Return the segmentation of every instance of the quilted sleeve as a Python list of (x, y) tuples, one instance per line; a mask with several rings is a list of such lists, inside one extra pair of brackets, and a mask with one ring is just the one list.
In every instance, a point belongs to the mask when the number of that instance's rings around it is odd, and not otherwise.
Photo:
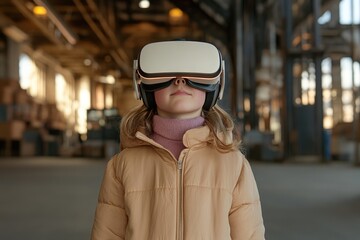
[(260, 199), (257, 187), (254, 176), (249, 163), (244, 157), (242, 167), (238, 181), (234, 189), (233, 194), (233, 200), (231, 209), (229, 214), (229, 218), (231, 235), (232, 240), (261, 240), (265, 239), (265, 230), (263, 222)]
[(117, 174), (115, 164), (116, 159), (117, 161), (116, 156), (108, 162), (103, 179), (101, 186), (92, 230), (91, 239), (94, 240), (116, 240), (125, 239), (125, 232), (127, 224), (127, 217), (125, 212), (124, 203), (124, 189), (122, 184), (119, 180), (119, 176)]

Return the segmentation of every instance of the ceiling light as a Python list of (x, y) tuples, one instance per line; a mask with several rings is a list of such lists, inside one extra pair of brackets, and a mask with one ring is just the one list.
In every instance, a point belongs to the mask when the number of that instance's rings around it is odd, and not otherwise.
[(183, 15), (183, 11), (181, 9), (177, 8), (172, 8), (169, 12), (170, 17), (173, 18), (181, 18)]
[(139, 3), (139, 7), (142, 8), (149, 8), (150, 4), (149, 0), (141, 0)]
[(83, 60), (85, 61), (83, 62), (85, 66), (90, 66), (92, 63), (91, 59), (87, 58)]
[(38, 16), (43, 16), (47, 15), (47, 11), (45, 7), (41, 6), (35, 6), (33, 9), (33, 13)]

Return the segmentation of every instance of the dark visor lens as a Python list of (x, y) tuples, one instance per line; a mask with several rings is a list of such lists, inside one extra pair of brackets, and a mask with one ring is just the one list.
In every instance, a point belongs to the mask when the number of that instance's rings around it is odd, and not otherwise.
[(186, 80), (187, 84), (192, 87), (194, 88), (208, 92), (212, 92), (212, 91), (216, 90), (216, 89), (219, 85), (219, 83), (213, 84), (203, 84), (188, 80), (187, 78)]
[(146, 91), (151, 92), (159, 90), (167, 87), (171, 85), (173, 80), (173, 79), (166, 82), (155, 84), (147, 84), (141, 83), (141, 87)]
[[(186, 80), (186, 84), (190, 86), (191, 87), (208, 92), (210, 92), (214, 91), (218, 88), (219, 84), (220, 83), (212, 84), (204, 84), (195, 82), (188, 79), (184, 78)], [(171, 85), (172, 83), (176, 78), (174, 78), (166, 82), (155, 84), (147, 84), (141, 83), (141, 87), (146, 91), (151, 92), (159, 90), (167, 87)]]

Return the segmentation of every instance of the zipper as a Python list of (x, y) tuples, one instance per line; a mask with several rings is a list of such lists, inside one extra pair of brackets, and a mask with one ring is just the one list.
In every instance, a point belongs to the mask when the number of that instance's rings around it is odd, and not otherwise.
[[(177, 234), (177, 240), (183, 240), (183, 164), (185, 157), (187, 154), (184, 152), (182, 152), (178, 160), (174, 159), (176, 161), (178, 174), (178, 201), (177, 210), (178, 214), (177, 225), (177, 231), (176, 236)], [(138, 131), (135, 135), (137, 138), (142, 140), (155, 146), (165, 150), (166, 151), (172, 156), (171, 152), (159, 144), (151, 140), (143, 134), (139, 132)]]
[(178, 175), (178, 217), (178, 230), (177, 239), (179, 240), (183, 240), (183, 158), (182, 158), (177, 161)]

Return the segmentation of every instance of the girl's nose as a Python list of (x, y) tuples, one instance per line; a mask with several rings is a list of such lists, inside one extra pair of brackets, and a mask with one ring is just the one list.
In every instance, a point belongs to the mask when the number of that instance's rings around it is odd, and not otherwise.
[(185, 79), (181, 78), (176, 78), (174, 82), (176, 86), (177, 85), (184, 84), (185, 86), (186, 82)]

